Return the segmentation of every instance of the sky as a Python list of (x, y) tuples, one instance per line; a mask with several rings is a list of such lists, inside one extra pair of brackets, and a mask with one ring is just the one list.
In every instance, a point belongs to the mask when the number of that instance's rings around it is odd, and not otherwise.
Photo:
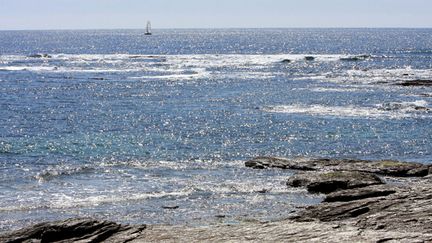
[(432, 0), (150, 0), (0, 0), (0, 30), (68, 29), (144, 29), (147, 20), (151, 20), (154, 29), (161, 28), (292, 28), (315, 27), (409, 27), (424, 28), (432, 27)]

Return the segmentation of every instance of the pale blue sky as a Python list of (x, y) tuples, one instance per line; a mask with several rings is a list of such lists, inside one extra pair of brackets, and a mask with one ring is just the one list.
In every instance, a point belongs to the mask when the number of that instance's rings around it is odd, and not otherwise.
[(0, 0), (0, 29), (88, 29), (111, 28), (144, 28), (146, 20), (151, 20), (154, 28), (219, 28), (242, 27), (382, 27), (432, 27), (432, 0), (151, 0), (9, 0)]

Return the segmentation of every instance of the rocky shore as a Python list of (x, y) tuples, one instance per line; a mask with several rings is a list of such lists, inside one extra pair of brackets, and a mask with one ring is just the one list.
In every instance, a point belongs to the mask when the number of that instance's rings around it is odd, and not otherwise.
[(432, 167), (421, 164), (386, 160), (380, 161), (321, 159), (300, 158), (294, 159), (267, 157), (259, 157), (246, 162), (245, 166), (256, 169), (277, 168), (298, 171), (295, 175), (287, 179), (287, 186), (305, 188), (311, 193), (323, 193), (325, 197), (322, 203), (302, 209), (294, 216), (286, 220), (274, 222), (248, 222), (232, 225), (218, 225), (201, 227), (153, 225), (130, 226), (92, 219), (74, 219), (40, 224), (21, 230), (0, 235), (0, 242), (156, 242), (161, 241), (168, 242), (239, 241), (332, 242), (350, 241), (359, 242), (432, 242)]

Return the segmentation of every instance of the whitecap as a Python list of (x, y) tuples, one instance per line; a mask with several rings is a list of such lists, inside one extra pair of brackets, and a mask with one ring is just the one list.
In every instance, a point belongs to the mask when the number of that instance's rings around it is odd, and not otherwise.
[(57, 71), (58, 69), (57, 67), (53, 66), (0, 66), (0, 71), (23, 71), (38, 72), (53, 71)]
[(275, 113), (296, 114), (303, 114), (315, 116), (323, 116), (340, 117), (351, 118), (355, 117), (364, 118), (388, 118), (392, 119), (411, 118), (415, 117), (417, 118), (421, 118), (425, 117), (423, 113), (429, 109), (422, 110), (414, 108), (408, 105), (411, 108), (399, 109), (383, 109), (384, 105), (376, 105), (375, 107), (371, 107), (345, 106), (335, 106), (313, 105), (280, 105), (278, 106), (267, 107), (262, 110), (269, 112)]
[(117, 194), (108, 194), (88, 196), (77, 194), (73, 194), (69, 195), (64, 193), (51, 193), (49, 201), (44, 201), (37, 198), (28, 198), (29, 202), (19, 202), (15, 205), (3, 206), (0, 208), (0, 212), (32, 210), (45, 209), (67, 209), (76, 208), (93, 207), (105, 204), (110, 204), (126, 202), (146, 200), (149, 199), (169, 197), (181, 197), (190, 195), (193, 191), (189, 189), (188, 190), (168, 192), (153, 192), (147, 193), (121, 192), (117, 192)]
[(140, 193), (124, 192), (119, 192), (115, 194), (109, 194), (89, 196), (86, 197), (78, 195), (68, 195), (60, 193), (52, 195), (49, 205), (46, 207), (53, 209), (61, 209), (74, 208), (91, 207), (98, 206), (102, 204), (111, 204), (116, 203), (136, 201), (140, 201), (149, 199), (169, 197), (185, 197), (189, 195), (194, 191), (190, 190), (181, 190), (183, 191), (163, 192)]
[(337, 73), (331, 73), (327, 74), (324, 80), (325, 81), (340, 83), (348, 83), (371, 84), (378, 84), (382, 83), (387, 84), (395, 84), (400, 82), (421, 79), (428, 79), (432, 77), (432, 69), (412, 69), (410, 66), (405, 68), (391, 69), (386, 68), (380, 69), (352, 69)]
[(390, 102), (378, 105), (376, 107), (381, 110), (390, 111), (403, 111), (407, 112), (420, 111), (429, 111), (428, 104), (428, 102), (424, 100), (416, 100), (418, 101), (406, 102)]
[(35, 177), (39, 182), (43, 182), (48, 181), (54, 179), (58, 177), (75, 175), (80, 174), (86, 173), (90, 173), (94, 172), (95, 169), (91, 167), (87, 166), (80, 166), (76, 167), (65, 165), (57, 165), (59, 166), (50, 167), (38, 173)]

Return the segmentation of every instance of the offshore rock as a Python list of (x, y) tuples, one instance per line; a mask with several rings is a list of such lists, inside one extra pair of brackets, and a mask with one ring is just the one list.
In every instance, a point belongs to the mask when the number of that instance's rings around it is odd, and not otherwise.
[(360, 61), (369, 59), (372, 57), (369, 55), (360, 55), (356, 56), (344, 57), (340, 58), (341, 61)]
[(276, 168), (296, 170), (309, 171), (355, 171), (371, 173), (383, 175), (402, 177), (422, 177), (429, 174), (429, 166), (418, 163), (412, 163), (389, 160), (374, 161), (350, 159), (325, 159), (303, 158), (298, 158), (290, 159), (274, 157), (259, 157), (245, 162), (245, 167), (250, 167), (255, 169)]
[(408, 80), (410, 81), (405, 81), (401, 83), (397, 84), (399, 85), (404, 86), (432, 86), (432, 80)]
[(33, 58), (52, 58), (52, 56), (48, 54), (31, 54), (33, 55), (29, 55), (28, 57)]
[(283, 158), (273, 157), (258, 157), (251, 160), (245, 162), (245, 167), (250, 167), (255, 169), (276, 168), (284, 169), (301, 170), (305, 171), (312, 170), (316, 170), (316, 167), (315, 167), (306, 160), (304, 159), (299, 159), (291, 160)]
[(314, 61), (315, 59), (315, 57), (313, 56), (305, 56), (305, 60), (308, 61)]
[(102, 221), (86, 218), (79, 218), (39, 224), (4, 235), (0, 235), (0, 242), (83, 242), (127, 242), (131, 240), (139, 238), (146, 226), (144, 225), (134, 227), (106, 221)]
[(330, 172), (310, 173), (304, 173), (292, 176), (287, 183), (288, 186), (299, 187), (301, 186), (306, 187), (309, 192), (316, 193), (329, 193), (340, 190), (356, 188), (369, 186), (374, 185), (383, 184), (382, 180), (377, 176), (373, 174), (361, 172), (353, 171), (334, 171)]

